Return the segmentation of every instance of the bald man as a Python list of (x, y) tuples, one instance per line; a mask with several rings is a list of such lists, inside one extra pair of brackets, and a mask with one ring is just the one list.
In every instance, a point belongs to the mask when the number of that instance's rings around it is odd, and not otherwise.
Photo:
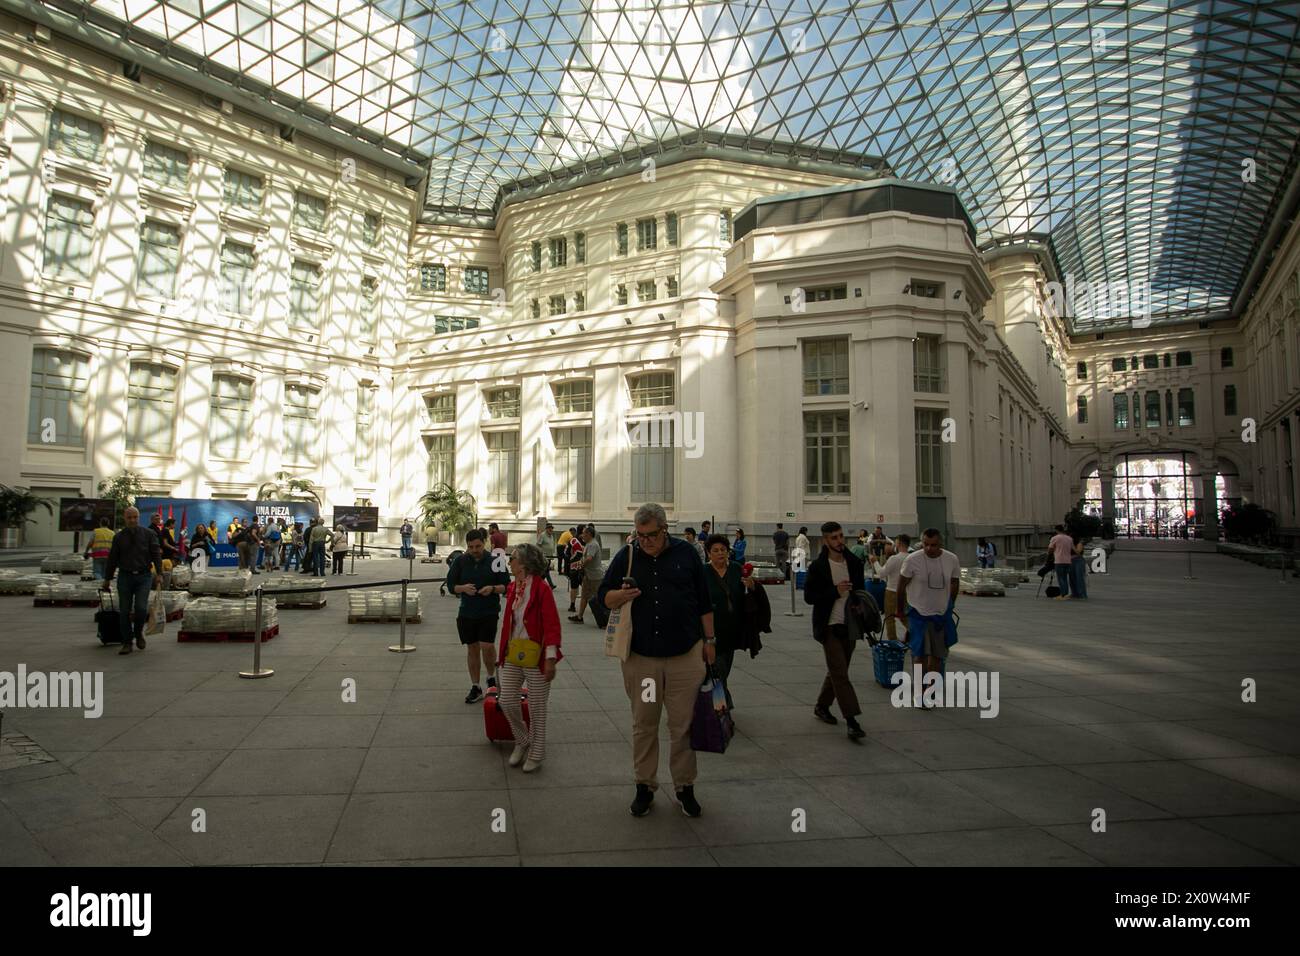
[(146, 643), (143, 633), (147, 618), (151, 589), (160, 589), (162, 582), (162, 559), (159, 538), (153, 530), (140, 525), (138, 508), (128, 507), (124, 513), (124, 527), (114, 537), (110, 548), (102, 589), (109, 591), (115, 572), (119, 571), (117, 593), (123, 647), (118, 653), (123, 655), (132, 653), (132, 639), (137, 647), (144, 650)]

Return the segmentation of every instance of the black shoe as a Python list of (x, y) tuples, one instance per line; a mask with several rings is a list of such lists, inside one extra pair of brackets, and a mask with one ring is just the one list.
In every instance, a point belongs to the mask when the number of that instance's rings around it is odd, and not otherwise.
[(146, 642), (145, 638), (142, 634), (135, 636), (135, 644), (137, 648), (143, 650), (146, 646)]
[(465, 699), (465, 704), (474, 704), (483, 698), (484, 694), (478, 685), (473, 685), (470, 690)]
[(486, 682), (486, 686), (490, 689), (499, 687), (495, 678), (496, 677), (489, 677)]
[(675, 791), (674, 800), (681, 808), (685, 816), (695, 819), (701, 815), (702, 809), (694, 797), (693, 786), (686, 786)]
[(126, 655), (132, 653), (132, 646), (130, 641), (123, 643), (119, 652), (119, 655)]
[(854, 718), (846, 718), (847, 732), (850, 739), (856, 740), (865, 737), (865, 732), (860, 726)]
[(654, 795), (653, 790), (646, 784), (637, 784), (636, 795), (629, 809), (631, 814), (635, 817), (642, 817), (649, 813), (652, 806)]
[(830, 713), (828, 709), (820, 707), (815, 707), (813, 713), (816, 718), (828, 724), (834, 725), (838, 723), (837, 717)]

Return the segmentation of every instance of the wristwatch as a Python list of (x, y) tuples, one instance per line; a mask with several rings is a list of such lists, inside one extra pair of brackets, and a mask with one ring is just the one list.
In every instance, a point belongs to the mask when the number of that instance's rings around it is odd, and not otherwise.
[(704, 639), (707, 646), (712, 646), (716, 645), (716, 637), (707, 637)]

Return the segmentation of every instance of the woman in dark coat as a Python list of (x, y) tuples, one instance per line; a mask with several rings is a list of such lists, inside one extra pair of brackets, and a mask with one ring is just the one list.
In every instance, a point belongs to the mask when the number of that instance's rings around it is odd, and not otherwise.
[(723, 535), (710, 535), (704, 543), (708, 560), (704, 574), (708, 583), (714, 616), (714, 633), (717, 640), (715, 668), (726, 690), (727, 708), (733, 710), (734, 706), (728, 682), (736, 650), (749, 648), (749, 641), (744, 615), (746, 591), (754, 586), (753, 577), (743, 577), (741, 565), (731, 560), (729, 544)]

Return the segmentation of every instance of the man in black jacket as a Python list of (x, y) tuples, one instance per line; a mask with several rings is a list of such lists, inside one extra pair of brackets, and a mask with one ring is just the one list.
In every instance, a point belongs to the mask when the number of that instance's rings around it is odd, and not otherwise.
[(804, 590), (805, 602), (813, 606), (813, 636), (823, 647), (828, 670), (814, 710), (816, 718), (830, 724), (838, 723), (828, 707), (837, 700), (846, 721), (849, 739), (856, 740), (866, 736), (856, 719), (861, 712), (854, 688), (847, 674), (856, 642), (848, 637), (845, 619), (845, 607), (849, 592), (865, 588), (863, 562), (845, 547), (844, 533), (840, 524), (830, 521), (821, 526), (824, 545), (821, 554), (809, 565)]
[(158, 534), (152, 528), (139, 525), (139, 511), (133, 506), (124, 510), (124, 527), (115, 536), (111, 545), (102, 587), (106, 592), (111, 589), (114, 576), (118, 571), (117, 606), (119, 612), (122, 642), (120, 654), (131, 654), (133, 638), (137, 648), (144, 649), (147, 644), (143, 634), (148, 615), (151, 588), (160, 590), (162, 582), (162, 557)]

